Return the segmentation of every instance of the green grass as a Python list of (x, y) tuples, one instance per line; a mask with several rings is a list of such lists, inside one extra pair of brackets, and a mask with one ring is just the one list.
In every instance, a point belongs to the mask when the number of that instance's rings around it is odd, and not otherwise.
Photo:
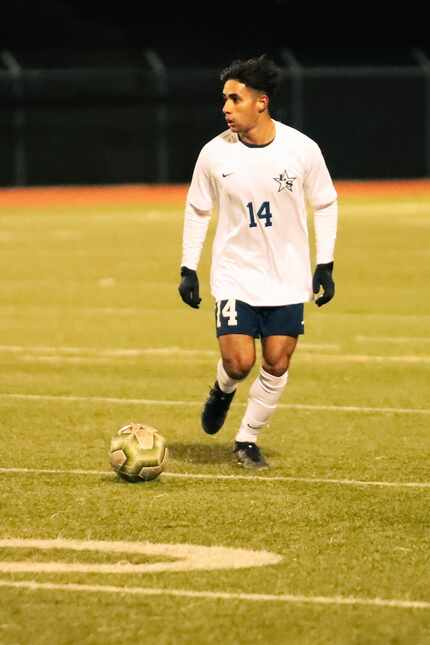
[[(198, 312), (183, 305), (177, 293), (182, 227), (182, 204), (92, 208), (57, 207), (2, 210), (0, 217), (0, 359), (0, 409), (3, 422), (0, 468), (0, 539), (76, 539), (218, 546), (271, 551), (284, 557), (280, 564), (247, 569), (133, 574), (0, 572), (0, 581), (165, 589), (165, 595), (132, 595), (128, 593), (1, 586), (0, 644), (104, 644), (145, 642), (162, 644), (261, 643), (317, 645), (419, 644), (430, 643), (430, 609), (335, 603), (335, 597), (430, 602), (429, 449), (430, 316), (428, 244), (430, 200), (341, 198), (341, 214), (335, 268), (337, 298), (322, 310), (306, 304), (304, 336), (295, 355), (282, 403), (260, 440), (272, 468), (260, 479), (234, 465), (230, 454), (253, 375), (240, 388), (225, 427), (217, 437), (206, 437), (199, 427), (200, 406), (215, 378), (217, 347), (208, 278), (211, 239), (207, 240), (200, 270), (203, 304)], [(170, 452), (167, 474), (152, 483), (130, 484), (117, 480), (109, 468), (109, 441), (118, 428), (133, 420), (156, 426), (167, 439)], [(168, 561), (163, 557), (9, 548), (0, 548), (0, 563), (20, 560), (98, 563)], [(329, 603), (246, 600), (239, 593), (332, 598)], [(172, 590), (237, 594), (230, 598), (167, 595)], [(174, 477), (180, 474), (221, 476), (225, 478)]]

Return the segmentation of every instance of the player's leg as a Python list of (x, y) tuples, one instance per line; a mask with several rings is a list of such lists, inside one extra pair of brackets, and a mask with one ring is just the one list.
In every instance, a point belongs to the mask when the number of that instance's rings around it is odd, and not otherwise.
[(218, 366), (223, 368), (218, 370), (218, 376), (221, 378), (220, 385), (224, 391), (228, 391), (227, 388), (236, 387), (239, 382), (245, 379), (255, 364), (256, 354), (254, 338), (250, 335), (244, 334), (230, 334), (220, 336), (218, 340), (221, 356)]
[(223, 425), (238, 384), (247, 376), (255, 362), (255, 344), (253, 332), (256, 323), (252, 319), (254, 314), (249, 306), (239, 301), (231, 300), (216, 304), (216, 316), (217, 334), (221, 356), (217, 365), (217, 377), (214, 385), (210, 390), (209, 395), (202, 410), (201, 419), (203, 430), (208, 434), (216, 434)]
[(262, 339), (263, 363), (258, 375), (250, 389), (247, 407), (238, 432), (235, 439), (235, 446), (234, 450), (240, 464), (247, 468), (261, 468), (269, 466), (257, 444), (258, 436), (274, 412), (287, 383), (289, 363), (297, 343), (297, 338), (286, 336), (270, 336)]
[(236, 437), (236, 444), (244, 447), (248, 445), (249, 459), (240, 461), (245, 467), (262, 467), (267, 465), (260, 451), (256, 446), (259, 433), (268, 422), (275, 410), (287, 383), (288, 377), (288, 368), (297, 343), (297, 336), (303, 332), (303, 305), (292, 305), (287, 307), (271, 308), (262, 315), (262, 351), (263, 357), (261, 369), (257, 377), (251, 386), (246, 410)]
[(201, 420), (204, 431), (208, 434), (216, 434), (223, 425), (238, 384), (248, 375), (255, 362), (255, 343), (254, 338), (248, 335), (232, 334), (220, 336), (219, 341), (221, 356), (217, 365), (217, 378), (214, 385), (210, 390), (209, 395), (202, 412)]
[(273, 378), (284, 378), (288, 375), (288, 370), (292, 357), (297, 345), (298, 337), (273, 335), (262, 339), (262, 368), (267, 375)]

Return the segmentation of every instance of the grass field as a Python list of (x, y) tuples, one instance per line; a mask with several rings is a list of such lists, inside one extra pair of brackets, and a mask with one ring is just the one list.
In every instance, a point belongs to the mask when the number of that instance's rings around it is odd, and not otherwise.
[[(430, 643), (430, 432), (430, 313), (429, 282), (430, 184), (419, 191), (339, 191), (341, 216), (335, 267), (337, 297), (321, 311), (309, 303), (305, 309), (306, 332), (293, 359), (289, 382), (280, 406), (260, 442), (272, 468), (257, 476), (241, 469), (232, 462), (231, 448), (253, 375), (241, 386), (224, 429), (215, 437), (206, 436), (199, 427), (200, 408), (214, 380), (217, 351), (208, 278), (211, 242), (208, 238), (200, 270), (203, 304), (198, 312), (183, 305), (177, 293), (182, 227), (182, 201), (177, 197), (161, 202), (155, 194), (130, 200), (103, 197), (103, 190), (88, 199), (42, 198), (8, 199), (13, 192), (0, 191), (0, 400), (3, 436), (0, 465), (0, 645), (151, 643), (166, 644), (419, 644)], [(167, 440), (170, 452), (167, 472), (154, 482), (133, 485), (117, 480), (109, 467), (108, 452), (111, 435), (131, 420), (156, 426)], [(241, 553), (226, 556), (207, 548), (200, 568), (179, 554), (159, 545), (218, 547), (256, 551), (247, 567), (239, 568)], [(260, 551), (280, 556), (274, 564), (260, 564)]]

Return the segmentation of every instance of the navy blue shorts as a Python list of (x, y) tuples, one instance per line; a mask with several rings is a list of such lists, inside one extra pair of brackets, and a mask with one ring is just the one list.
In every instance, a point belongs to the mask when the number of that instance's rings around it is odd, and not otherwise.
[(216, 333), (217, 337), (228, 334), (242, 334), (251, 336), (255, 338), (262, 338), (275, 335), (285, 335), (295, 337), (304, 333), (304, 303), (268, 307), (252, 306), (240, 300), (230, 299), (217, 302), (215, 308)]

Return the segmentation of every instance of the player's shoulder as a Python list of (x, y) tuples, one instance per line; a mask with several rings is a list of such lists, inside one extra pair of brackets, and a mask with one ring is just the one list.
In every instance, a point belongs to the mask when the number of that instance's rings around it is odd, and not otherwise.
[(319, 147), (316, 141), (301, 131), (293, 127), (279, 121), (275, 121), (276, 124), (277, 134), (283, 142), (290, 146), (292, 144), (298, 147), (311, 150), (318, 150)]
[(199, 154), (197, 163), (199, 167), (209, 169), (221, 159), (229, 156), (228, 147), (238, 142), (237, 135), (227, 130), (214, 137), (205, 144), (202, 147)]
[(232, 133), (228, 128), (214, 137), (210, 140), (203, 146), (201, 150), (201, 154), (209, 155), (214, 152), (216, 152), (221, 149), (221, 150), (233, 144), (237, 144), (238, 140), (237, 134)]

